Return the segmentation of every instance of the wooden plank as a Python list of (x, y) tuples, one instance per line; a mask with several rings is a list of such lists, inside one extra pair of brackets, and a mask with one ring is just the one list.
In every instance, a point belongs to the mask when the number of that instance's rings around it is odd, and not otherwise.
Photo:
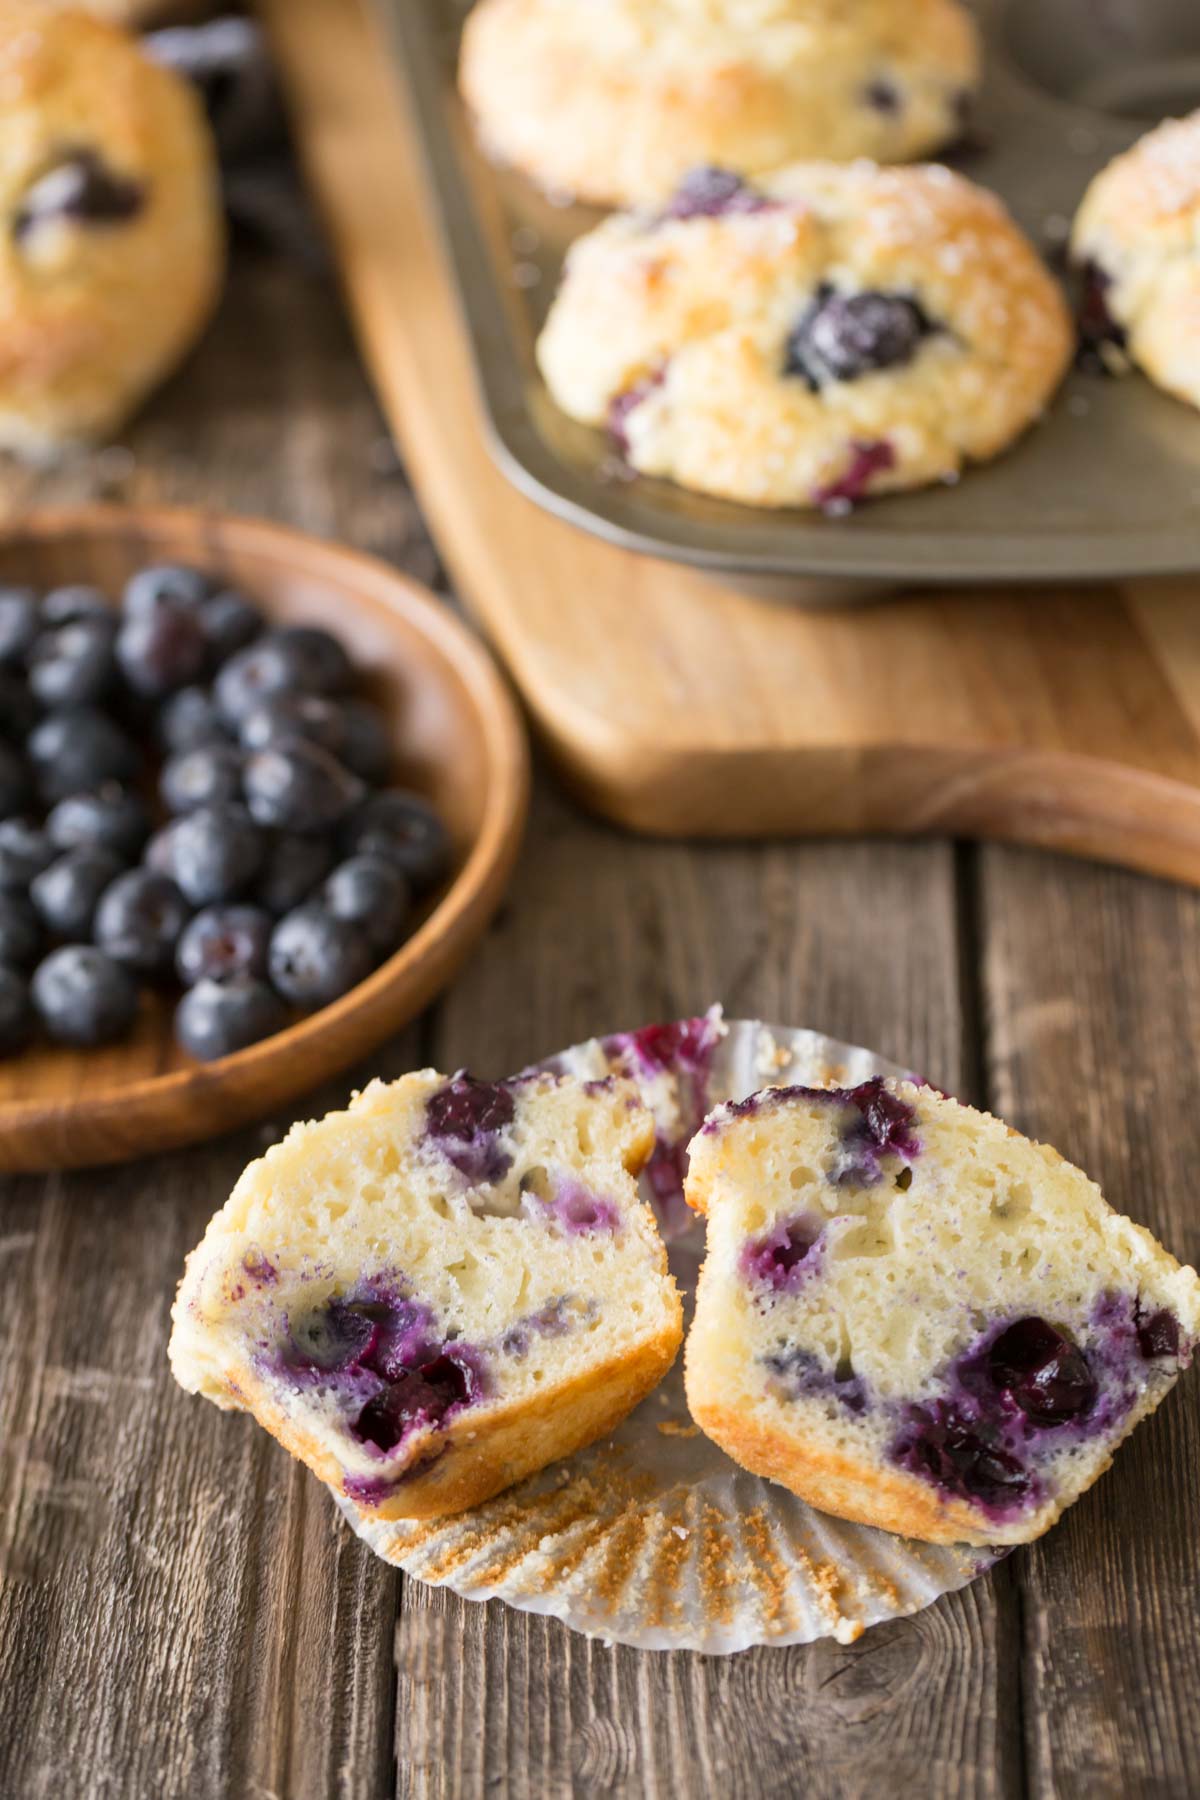
[[(993, 1107), (1019, 1128), (1050, 1141), (1098, 1180), (1112, 1204), (1148, 1226), (1184, 1261), (1200, 1259), (1200, 1218), (1195, 1173), (1200, 1154), (1200, 1115), (1195, 1102), (1195, 1048), (1200, 1039), (1200, 902), (1189, 892), (1120, 872), (1073, 866), (1030, 853), (988, 850), (983, 857), (979, 925), (990, 1032), (987, 1087)], [(1022, 1706), (1031, 1792), (1048, 1795), (1184, 1796), (1196, 1794), (1200, 1672), (1194, 1643), (1200, 1590), (1200, 1389), (1193, 1373), (1119, 1453), (1113, 1468), (1047, 1537), (1007, 1565), (1021, 1593), (1023, 1621)]]
[[(1020, 1744), (1002, 1699), (1017, 1670), (1016, 1618), (1004, 1572), (911, 1621), (869, 1632), (856, 1646), (759, 1650), (731, 1659), (641, 1654), (578, 1639), (557, 1623), (405, 1583), (398, 1629), (397, 1765), (402, 1796), (678, 1795), (847, 1795), (908, 1785), (924, 1795), (1008, 1795), (1020, 1787)], [(724, 1002), (729, 1013), (803, 1022), (918, 1064), (947, 1087), (964, 1086), (953, 854), (946, 846), (697, 847), (633, 842), (574, 817), (555, 796), (542, 792), (526, 852), (524, 877), (438, 1014), (431, 1045), (439, 1065), (497, 1073), (593, 1033)]]
[[(391, 1791), (392, 1639), (399, 1579), (336, 1522), (327, 1499), (247, 1420), (221, 1414), (175, 1389), (164, 1361), (169, 1307), (184, 1256), (262, 1138), (254, 1130), (203, 1149), (122, 1170), (0, 1183), (0, 1788), (5, 1795), (354, 1796)], [(38, 478), (7, 466), (0, 478), (0, 511), (100, 497), (197, 501), (280, 514), (386, 553), (426, 576), (437, 567), (353, 358), (332, 289), (282, 264), (241, 260), (220, 323), (182, 375), (130, 431), (121, 453), (102, 453)], [(371, 1065), (394, 1073), (420, 1059), (419, 1039), (409, 1032)], [(342, 1078), (310, 1103), (322, 1108), (344, 1097), (352, 1077)]]

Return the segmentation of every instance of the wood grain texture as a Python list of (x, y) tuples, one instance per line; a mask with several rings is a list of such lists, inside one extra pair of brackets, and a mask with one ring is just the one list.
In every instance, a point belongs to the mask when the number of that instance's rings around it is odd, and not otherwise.
[(950, 832), (1018, 839), (1200, 881), (1200, 625), (1195, 582), (1086, 590), (911, 597), (833, 614), (762, 603), (691, 572), (614, 549), (554, 519), (514, 491), (489, 458), (468, 357), (401, 95), (363, 0), (262, 0), (288, 79), (296, 126), (332, 234), (366, 354), (457, 586), (495, 639), (563, 773), (589, 805), (643, 832), (732, 836), (781, 833)]
[(424, 588), (380, 562), (273, 524), (197, 510), (106, 507), (42, 511), (10, 529), (0, 547), (0, 579), (40, 590), (82, 580), (115, 597), (134, 571), (155, 560), (196, 565), (255, 599), (271, 622), (333, 624), (363, 677), (364, 690), (387, 711), (397, 779), (431, 796), (446, 823), (454, 848), (454, 875), (399, 949), (344, 997), (239, 1053), (200, 1066), (176, 1045), (172, 1022), (173, 998), (145, 990), (132, 1034), (112, 1046), (82, 1052), (40, 1042), (0, 1068), (0, 1169), (16, 1172), (113, 1162), (171, 1147), (245, 1123), (364, 1055), (423, 1008), (453, 972), (499, 902), (515, 858), (526, 809), (528, 776), (524, 735), (506, 686), (472, 636)]

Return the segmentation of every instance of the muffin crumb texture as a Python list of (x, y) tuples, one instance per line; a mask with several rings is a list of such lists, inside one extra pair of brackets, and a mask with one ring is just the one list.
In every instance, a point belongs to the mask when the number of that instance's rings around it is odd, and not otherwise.
[(672, 1364), (681, 1336), (680, 1303), (649, 1208), (637, 1197), (636, 1176), (654, 1149), (654, 1123), (629, 1084), (615, 1080), (585, 1083), (541, 1073), (497, 1084), (425, 1071), (389, 1085), (374, 1082), (344, 1111), (300, 1127), (248, 1169), (192, 1256), (176, 1301), (170, 1358), (184, 1388), (250, 1412), (337, 1490), (381, 1518), (426, 1518), (460, 1511), (612, 1429)]
[(1052, 1151), (926, 1087), (875, 1079), (854, 1090), (772, 1089), (715, 1112), (692, 1143), (687, 1198), (708, 1217), (708, 1246), (685, 1363), (689, 1406), (700, 1426), (745, 1467), (778, 1480), (821, 1509), (933, 1543), (1014, 1544), (1037, 1537), (1105, 1470), (1118, 1443), (1160, 1402), (1192, 1355), (1200, 1327), (1200, 1281), (1141, 1229), (1109, 1208), (1092, 1181)]

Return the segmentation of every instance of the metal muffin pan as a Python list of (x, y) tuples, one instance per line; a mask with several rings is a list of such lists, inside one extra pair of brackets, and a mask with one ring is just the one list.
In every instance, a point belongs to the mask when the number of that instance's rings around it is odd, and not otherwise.
[[(470, 0), (377, 0), (409, 91), (472, 344), (496, 461), (518, 488), (553, 513), (623, 548), (687, 564), (739, 585), (831, 604), (897, 585), (1081, 580), (1190, 572), (1200, 568), (1200, 416), (1135, 373), (1122, 380), (1072, 372), (1043, 420), (997, 461), (970, 468), (960, 483), (872, 500), (843, 519), (751, 508), (695, 494), (662, 480), (629, 474), (602, 434), (569, 421), (552, 402), (537, 371), (533, 349), (572, 239), (604, 215), (594, 209), (550, 200), (514, 171), (492, 168), (476, 147), (454, 85), (458, 43)], [(1200, 7), (1195, 0), (974, 0), (987, 40), (987, 72), (970, 146), (944, 159), (998, 194), (1052, 261), (1060, 261), (1072, 215), (1092, 174), (1160, 118), (1200, 104)]]

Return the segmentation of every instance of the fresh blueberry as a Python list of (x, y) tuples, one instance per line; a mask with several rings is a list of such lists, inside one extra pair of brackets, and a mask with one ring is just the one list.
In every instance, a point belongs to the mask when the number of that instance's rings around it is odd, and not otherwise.
[(19, 811), (29, 796), (29, 773), (24, 762), (16, 751), (0, 740), (0, 819)]
[(329, 838), (291, 833), (275, 834), (267, 853), (265, 862), (255, 887), (255, 897), (262, 906), (277, 917), (288, 912), (310, 897), (332, 866), (334, 854)]
[(139, 772), (142, 758), (131, 740), (107, 714), (89, 706), (50, 712), (31, 732), (25, 745), (42, 797), (50, 805), (67, 796), (112, 780), (120, 782), (133, 780)]
[(408, 879), (415, 893), (423, 893), (438, 883), (448, 870), (450, 858), (450, 837), (436, 809), (418, 794), (400, 788), (371, 795), (349, 819), (341, 837), (346, 855), (373, 854), (393, 863)]
[(12, 968), (26, 968), (36, 962), (42, 951), (43, 936), (38, 916), (31, 902), (21, 893), (0, 892), (0, 964)]
[(230, 730), (237, 733), (245, 719), (265, 701), (293, 690), (294, 684), (291, 666), (272, 633), (236, 653), (223, 664), (214, 682), (213, 697), (221, 721)]
[(37, 719), (38, 708), (25, 680), (0, 667), (0, 741), (7, 739), (10, 744), (19, 745), (24, 741)]
[(341, 740), (334, 752), (349, 770), (373, 787), (387, 780), (393, 766), (394, 750), (386, 719), (380, 709), (367, 701), (350, 699), (341, 702)]
[(28, 685), (37, 702), (45, 708), (85, 705), (102, 698), (112, 687), (116, 672), (113, 644), (114, 631), (111, 616), (83, 617), (42, 634), (32, 646), (28, 660)]
[(320, 834), (337, 825), (363, 800), (363, 783), (319, 745), (303, 739), (288, 739), (269, 746), (248, 756), (242, 775), (246, 803), (254, 820), (266, 828)]
[(323, 908), (309, 902), (284, 916), (275, 927), (269, 949), (269, 973), (274, 987), (288, 1001), (308, 1009), (325, 1005), (352, 989), (369, 974), (373, 961), (372, 950), (361, 932), (333, 917)]
[(215, 742), (227, 742), (228, 738), (209, 690), (196, 686), (189, 686), (179, 690), (165, 701), (158, 715), (158, 738), (168, 754), (176, 754)]
[(826, 284), (821, 287), (787, 340), (784, 373), (802, 377), (814, 391), (832, 382), (850, 382), (872, 372), (909, 363), (933, 327), (919, 305), (908, 296), (867, 291), (845, 294)]
[(37, 597), (33, 589), (4, 586), (0, 588), (0, 665), (19, 665), (41, 628), (41, 616)]
[(46, 832), (31, 820), (19, 816), (0, 820), (0, 890), (27, 890), (33, 879), (55, 859), (56, 851)]
[(203, 603), (199, 615), (214, 664), (220, 664), (258, 637), (263, 628), (263, 618), (259, 609), (243, 595), (232, 589), (222, 589)]
[(249, 890), (261, 866), (265, 852), (264, 837), (243, 807), (229, 803), (200, 807), (178, 819), (152, 840), (145, 856), (150, 865), (173, 877), (191, 906), (199, 908), (236, 899)]
[(292, 670), (291, 685), (305, 692), (329, 694), (341, 693), (353, 686), (355, 679), (354, 668), (342, 643), (334, 634), (320, 627), (308, 626), (287, 626), (271, 634)]
[(38, 966), (32, 980), (33, 1003), (49, 1035), (58, 1042), (85, 1048), (108, 1042), (124, 1034), (136, 1015), (138, 990), (131, 974), (96, 946), (75, 943), (55, 951)]
[(139, 868), (118, 876), (104, 892), (96, 908), (93, 929), (95, 943), (118, 962), (144, 976), (157, 976), (171, 969), (177, 943), (191, 913), (181, 891), (171, 879), (149, 868)]
[(73, 584), (58, 587), (48, 591), (41, 601), (40, 610), (42, 627), (52, 629), (88, 619), (99, 619), (111, 627), (114, 623), (114, 611), (105, 594), (99, 589), (91, 585)]
[(683, 179), (665, 208), (663, 217), (670, 220), (685, 220), (700, 217), (718, 217), (736, 213), (752, 213), (770, 209), (772, 202), (734, 171), (712, 166), (702, 166), (689, 172)]
[(143, 184), (112, 169), (97, 153), (89, 149), (77, 149), (66, 154), (27, 188), (12, 222), (12, 237), (18, 245), (46, 220), (68, 220), (87, 225), (102, 226), (118, 224), (136, 216), (146, 202)]
[(235, 976), (225, 980), (201, 979), (182, 996), (175, 1013), (175, 1033), (182, 1048), (199, 1061), (210, 1061), (233, 1053), (278, 1032), (287, 1022), (286, 1009), (268, 984), (250, 976)]
[(300, 738), (317, 743), (362, 779), (373, 785), (385, 779), (392, 762), (392, 746), (385, 721), (378, 709), (365, 701), (332, 699), (324, 695), (291, 693), (278, 695), (256, 707), (241, 723), (239, 739), (247, 751), (256, 751), (288, 739)]
[(293, 692), (324, 694), (337, 692), (353, 680), (353, 670), (343, 649), (330, 634), (319, 629), (294, 627), (271, 632), (229, 659), (219, 671), (213, 690), (220, 715), (229, 728), (238, 729), (244, 719), (264, 701)]
[(410, 888), (405, 877), (395, 865), (378, 856), (359, 855), (344, 862), (328, 877), (321, 891), (321, 904), (337, 919), (360, 930), (378, 953), (390, 952), (399, 943), (410, 906)]
[(116, 782), (106, 782), (93, 790), (66, 796), (53, 807), (46, 820), (46, 832), (54, 846), (63, 851), (84, 846), (103, 846), (128, 859), (135, 858), (149, 836), (150, 822), (144, 803), (135, 791)]
[(174, 814), (186, 813), (197, 807), (236, 800), (241, 793), (242, 754), (233, 744), (217, 742), (203, 745), (170, 757), (161, 769), (159, 781), (160, 797), (168, 812)]
[(142, 854), (142, 864), (159, 872), (174, 877), (175, 837), (180, 820), (175, 819), (154, 832), (145, 844)]
[(176, 968), (183, 985), (191, 986), (204, 979), (224, 981), (236, 976), (248, 976), (260, 979), (266, 977), (269, 944), (274, 925), (271, 915), (258, 906), (236, 905), (211, 906), (197, 913), (183, 931), (176, 949)]
[(37, 876), (30, 885), (30, 897), (45, 928), (52, 935), (69, 942), (78, 942), (91, 936), (94, 916), (102, 893), (124, 870), (123, 860), (110, 850), (96, 845), (66, 851)]
[(168, 563), (149, 566), (136, 572), (126, 584), (122, 597), (122, 609), (129, 617), (143, 617), (154, 613), (164, 607), (180, 607), (186, 610), (200, 607), (213, 591), (211, 579), (202, 571), (189, 565)]
[(335, 756), (339, 755), (344, 736), (342, 703), (322, 695), (290, 692), (275, 695), (257, 706), (239, 723), (239, 741), (246, 751), (255, 752), (285, 740), (303, 739), (317, 744)]
[(137, 694), (156, 699), (197, 681), (208, 661), (208, 644), (196, 612), (176, 602), (164, 602), (154, 610), (126, 615), (116, 638), (116, 656), (127, 683)]
[(1037, 1425), (1053, 1428), (1089, 1412), (1097, 1397), (1097, 1386), (1082, 1352), (1055, 1328), (1037, 1316), (1019, 1320), (1006, 1328), (991, 1346), (986, 1359), (992, 1380)]
[(28, 985), (25, 979), (13, 968), (0, 964), (0, 1057), (10, 1056), (24, 1047), (31, 1033), (33, 1021), (33, 1013)]

